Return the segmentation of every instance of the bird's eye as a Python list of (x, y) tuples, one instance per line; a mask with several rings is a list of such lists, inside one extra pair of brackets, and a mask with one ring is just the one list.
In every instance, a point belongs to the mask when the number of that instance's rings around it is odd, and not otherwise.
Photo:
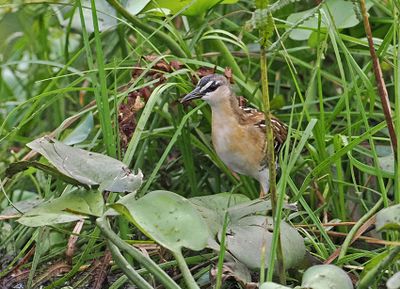
[(207, 93), (215, 91), (221, 84), (220, 82), (216, 81), (210, 81), (204, 85), (200, 90), (202, 93)]

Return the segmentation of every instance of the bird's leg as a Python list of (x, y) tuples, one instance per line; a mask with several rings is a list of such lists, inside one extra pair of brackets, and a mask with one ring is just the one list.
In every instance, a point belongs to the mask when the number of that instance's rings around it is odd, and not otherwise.
[(259, 198), (262, 199), (263, 199), (267, 196), (269, 188), (269, 181), (260, 183), (261, 185), (260, 194)]
[(260, 199), (264, 198), (268, 195), (269, 189), (269, 171), (266, 167), (260, 171), (259, 179), (260, 187), (261, 185), (260, 195)]
[(238, 180), (240, 180), (240, 178), (238, 174), (230, 168), (228, 166), (228, 170), (229, 169), (231, 173), (234, 177), (235, 178)]
[(260, 197), (260, 199), (264, 199), (266, 195), (266, 194), (261, 186), (260, 191), (259, 199)]

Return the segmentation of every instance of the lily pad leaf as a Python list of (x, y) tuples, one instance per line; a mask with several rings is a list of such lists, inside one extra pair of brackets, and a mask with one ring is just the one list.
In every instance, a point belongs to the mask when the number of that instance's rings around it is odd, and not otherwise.
[(172, 192), (159, 190), (151, 192), (136, 200), (134, 196), (131, 194), (122, 198), (115, 204), (110, 206), (125, 217), (142, 231), (142, 232), (155, 241), (173, 252), (180, 252), (182, 247), (188, 248), (194, 250), (200, 250), (205, 248), (210, 234), (206, 223), (203, 219), (200, 214), (187, 199)]
[(378, 231), (387, 230), (399, 230), (400, 232), (400, 204), (392, 206), (383, 209), (377, 213), (376, 220), (376, 228)]
[[(271, 217), (255, 215), (253, 216), (247, 216), (235, 222), (228, 225), (226, 240), (227, 241), (226, 248), (235, 258), (251, 269), (259, 269), (261, 264), (261, 249), (265, 241), (266, 248), (265, 267), (267, 269), (269, 262), (270, 248), (272, 243), (273, 233), (273, 222)], [(303, 239), (298, 231), (282, 220), (280, 230), (285, 267), (288, 268), (293, 268), (299, 265), (303, 260), (305, 256), (306, 250)]]
[(250, 200), (247, 196), (240, 194), (222, 193), (218, 194), (191, 198), (188, 200), (192, 203), (202, 216), (208, 225), (211, 232), (214, 237), (222, 227), (223, 225), (225, 213), (228, 208), (236, 205), (249, 202)]
[[(272, 210), (272, 205), (270, 200), (264, 200), (257, 199), (247, 202), (238, 204), (229, 208), (228, 211), (231, 221), (234, 222), (246, 216), (247, 216), (258, 213), (259, 214), (266, 215), (267, 212)], [(293, 204), (284, 204), (284, 208), (287, 209), (296, 211), (297, 210), (297, 206), (294, 202)]]
[[(321, 9), (325, 15), (329, 15), (330, 12), (334, 20), (337, 28), (347, 28), (355, 26), (360, 22), (357, 17), (353, 8), (353, 4), (351, 1), (339, 0), (326, 0)], [(307, 10), (291, 14), (287, 19), (287, 22), (294, 24), (300, 22), (302, 27), (305, 27), (301, 29), (300, 28), (294, 29), (290, 32), (289, 37), (294, 40), (306, 40), (311, 36), (313, 29), (318, 29), (318, 16), (314, 15), (310, 19), (309, 16), (313, 9)], [(328, 24), (324, 18), (322, 17), (321, 28), (326, 28)], [(366, 5), (367, 10), (373, 6), (373, 1), (367, 0)]]
[(64, 194), (58, 198), (47, 201), (42, 203), (28, 211), (20, 218), (16, 221), (26, 226), (34, 227), (50, 225), (75, 221), (83, 218), (87, 218), (88, 215), (95, 216), (99, 216), (103, 213), (104, 201), (101, 192), (97, 191), (76, 190)]
[(72, 147), (46, 136), (30, 142), (27, 146), (41, 154), (64, 175), (77, 181), (82, 184), (90, 186), (100, 186), (101, 191), (105, 190), (113, 192), (135, 192), (141, 185), (143, 176), (141, 172), (135, 175), (126, 165), (119, 161), (108, 156), (97, 153), (90, 152), (82, 149)]
[(84, 120), (69, 134), (67, 136), (62, 142), (67, 145), (72, 145), (80, 143), (86, 140), (93, 128), (94, 123), (93, 118), (93, 114), (90, 112)]
[(305, 271), (302, 280), (301, 288), (324, 289), (328, 288), (333, 289), (353, 289), (353, 285), (350, 278), (345, 271), (338, 267), (334, 265), (317, 265), (311, 267)]

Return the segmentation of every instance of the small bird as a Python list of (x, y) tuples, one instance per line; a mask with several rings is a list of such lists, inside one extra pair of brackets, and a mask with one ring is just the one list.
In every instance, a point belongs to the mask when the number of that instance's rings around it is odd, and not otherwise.
[[(265, 136), (266, 130), (264, 113), (260, 112), (255, 109), (242, 107), (239, 105), (239, 101), (232, 90), (229, 82), (226, 77), (218, 74), (211, 74), (201, 78), (194, 90), (181, 99), (181, 103), (196, 99), (201, 99), (206, 101), (210, 105), (212, 112), (212, 142), (217, 154), (224, 163), (232, 170), (240, 174), (250, 176), (259, 181), (262, 189), (260, 196), (264, 196), (269, 191), (269, 171), (266, 160), (266, 149)], [(274, 146), (275, 154), (278, 154), (287, 137), (287, 126), (274, 117), (271, 120), (274, 137)]]

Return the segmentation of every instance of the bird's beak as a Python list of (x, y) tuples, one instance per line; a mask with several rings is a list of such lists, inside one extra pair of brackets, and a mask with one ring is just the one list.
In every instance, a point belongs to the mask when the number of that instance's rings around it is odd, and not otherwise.
[(202, 95), (204, 94), (200, 93), (200, 89), (196, 87), (194, 90), (185, 96), (180, 100), (180, 103), (184, 103), (194, 99), (198, 99), (204, 96)]

